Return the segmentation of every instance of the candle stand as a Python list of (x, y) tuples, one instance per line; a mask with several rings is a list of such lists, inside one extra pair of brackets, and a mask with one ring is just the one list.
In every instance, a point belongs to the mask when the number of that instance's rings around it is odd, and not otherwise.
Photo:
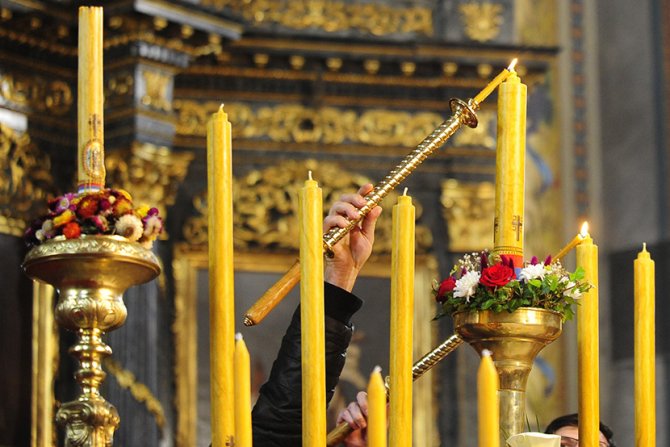
[[(482, 350), (487, 349), (491, 351), (493, 360), (500, 379), (500, 421), (501, 435), (505, 438), (525, 431), (525, 394), (528, 377), (535, 357), (544, 347), (559, 337), (562, 331), (562, 319), (559, 313), (544, 309), (534, 308), (520, 308), (513, 312), (469, 311), (457, 312), (453, 315), (455, 331), (481, 355)], [(502, 439), (501, 445), (505, 445), (505, 439)]]
[(127, 311), (122, 298), (124, 291), (129, 287), (150, 281), (160, 273), (158, 261), (154, 254), (140, 245), (118, 236), (83, 236), (77, 239), (66, 239), (61, 236), (34, 247), (26, 256), (22, 267), (30, 278), (51, 284), (59, 291), (59, 297), (55, 312), (56, 319), (59, 325), (77, 334), (77, 341), (68, 351), (79, 360), (79, 368), (74, 375), (83, 392), (77, 399), (63, 404), (59, 409), (56, 416), (57, 423), (65, 428), (65, 447), (107, 447), (112, 445), (114, 432), (120, 421), (117, 410), (100, 395), (99, 388), (106, 375), (101, 366), (101, 361), (112, 353), (111, 348), (101, 340), (105, 332), (118, 328), (125, 322)]

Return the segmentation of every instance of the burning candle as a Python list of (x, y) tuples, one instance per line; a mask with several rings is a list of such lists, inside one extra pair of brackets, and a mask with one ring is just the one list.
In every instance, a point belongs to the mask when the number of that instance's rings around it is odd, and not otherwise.
[(234, 356), (235, 414), (235, 447), (252, 447), (251, 403), (250, 392), (251, 388), (250, 381), (250, 356), (243, 338), (239, 332), (236, 337)]
[(635, 406), (635, 431), (636, 447), (656, 447), (656, 441), (655, 360), (655, 264), (644, 244), (634, 263), (634, 356), (635, 374), (634, 378)]
[(369, 447), (387, 447), (387, 426), (386, 415), (387, 409), (386, 391), (380, 367), (376, 366), (370, 376), (367, 392), (368, 400), (368, 425), (367, 434)]
[(322, 446), (326, 444), (325, 352), (325, 328), (323, 272), (322, 191), (313, 179), (310, 170), (309, 177), (300, 192), (299, 220), (300, 228), (301, 305), (302, 401), (302, 441), (304, 446)]
[(581, 304), (578, 308), (577, 315), (578, 337), (578, 383), (579, 395), (578, 399), (579, 417), (579, 445), (588, 447), (597, 446), (599, 441), (599, 351), (598, 266), (598, 247), (593, 244), (593, 240), (587, 232), (584, 238), (576, 248), (577, 266), (583, 268), (585, 273), (584, 280), (593, 286), (581, 299)]
[(104, 135), (103, 112), (104, 105), (103, 82), (103, 7), (79, 7), (78, 55), (78, 104), (77, 183), (79, 192), (92, 191), (103, 189), (105, 182), (104, 151)]
[(514, 68), (518, 60), (515, 58), (506, 69), (502, 70), (488, 85), (475, 96), (474, 101), (476, 104), (480, 104), (504, 81), (514, 72)]
[(526, 104), (527, 90), (526, 85), (521, 82), (517, 74), (512, 70), (508, 78), (500, 86), (498, 101), (497, 150), (496, 159), (496, 186), (494, 232), (494, 252), (512, 257), (516, 266), (521, 266), (523, 259), (523, 234), (525, 175)]
[(231, 126), (222, 105), (217, 113), (213, 114), (208, 123), (207, 132), (208, 192), (209, 283), (210, 303), (210, 368), (212, 447), (222, 447), (233, 441), (235, 427), (234, 416), (234, 376), (233, 369), (234, 347), (234, 294), (232, 176), (232, 163)]
[(552, 262), (558, 261), (565, 256), (583, 240), (586, 236), (588, 232), (588, 222), (583, 222), (582, 226), (579, 234), (578, 234), (565, 246), (554, 256), (552, 258)]
[(491, 356), (491, 352), (486, 349), (482, 351), (482, 356), (477, 376), (478, 422), (478, 445), (481, 447), (498, 447), (500, 444), (500, 412), (498, 392), (499, 388), (499, 379), (498, 374)]
[(406, 196), (406, 189), (405, 194), (398, 197), (398, 201), (392, 212), (392, 251), (390, 329), (390, 429), (389, 435), (391, 447), (404, 447), (412, 445), (412, 355), (413, 339), (415, 240), (415, 210), (410, 196)]

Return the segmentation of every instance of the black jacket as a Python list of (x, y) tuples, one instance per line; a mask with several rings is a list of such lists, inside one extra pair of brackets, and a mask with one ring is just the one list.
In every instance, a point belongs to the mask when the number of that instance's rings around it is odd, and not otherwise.
[[(268, 381), (261, 387), (259, 397), (252, 412), (253, 444), (259, 447), (295, 447), (301, 445), (301, 357), (300, 308), (295, 312), (283, 340), (277, 357), (273, 365)], [(332, 397), (345, 361), (345, 354), (353, 332), (353, 327), (350, 322), (350, 318), (362, 306), (362, 301), (344, 290), (326, 283), (325, 288), (325, 338), (327, 403)]]

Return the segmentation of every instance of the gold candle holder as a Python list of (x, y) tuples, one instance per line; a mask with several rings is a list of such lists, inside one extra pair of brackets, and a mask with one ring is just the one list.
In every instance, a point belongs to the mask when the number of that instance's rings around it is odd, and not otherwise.
[[(527, 381), (534, 359), (544, 347), (559, 337), (562, 331), (562, 318), (560, 313), (540, 308), (520, 308), (513, 312), (494, 313), (490, 311), (464, 311), (453, 314), (455, 331), (481, 355), (484, 348), (490, 351), (500, 379), (500, 429), (505, 438), (525, 431), (525, 396)], [(505, 445), (504, 438), (500, 445)]]
[(63, 404), (57, 412), (56, 422), (65, 428), (65, 446), (102, 447), (112, 446), (113, 435), (120, 421), (117, 409), (100, 395), (99, 388), (106, 375), (101, 366), (102, 360), (112, 353), (111, 348), (102, 341), (103, 334), (119, 327), (125, 322), (127, 311), (122, 298), (124, 291), (131, 286), (149, 282), (161, 272), (156, 256), (149, 250), (120, 236), (83, 236), (77, 239), (66, 239), (60, 236), (35, 247), (27, 254), (23, 264), (24, 270), (29, 277), (52, 285), (60, 292), (54, 315), (59, 325), (77, 334), (77, 341), (68, 351), (80, 361), (75, 377), (82, 390), (77, 399)]

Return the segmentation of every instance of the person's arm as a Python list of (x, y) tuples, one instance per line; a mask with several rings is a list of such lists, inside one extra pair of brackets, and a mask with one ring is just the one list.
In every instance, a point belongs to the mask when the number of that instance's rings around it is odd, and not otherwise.
[[(359, 228), (354, 229), (334, 247), (334, 256), (326, 261), (324, 276), (326, 282), (324, 291), (325, 329), (326, 378), (327, 402), (331, 399), (345, 361), (345, 354), (353, 332), (350, 319), (363, 303), (351, 293), (356, 278), (362, 267), (370, 256), (374, 239), (374, 227), (381, 210), (378, 206), (368, 214)], [(281, 345), (277, 358), (274, 363), (268, 381), (262, 386), (252, 414), (254, 444), (266, 446), (293, 446), (301, 444), (301, 384), (300, 313), (299, 308), (294, 314)], [(372, 185), (364, 185), (358, 193), (344, 196), (331, 209), (324, 222), (324, 232), (335, 226), (343, 227), (347, 224), (344, 217), (357, 218), (357, 210), (366, 203), (362, 196), (372, 190)]]

